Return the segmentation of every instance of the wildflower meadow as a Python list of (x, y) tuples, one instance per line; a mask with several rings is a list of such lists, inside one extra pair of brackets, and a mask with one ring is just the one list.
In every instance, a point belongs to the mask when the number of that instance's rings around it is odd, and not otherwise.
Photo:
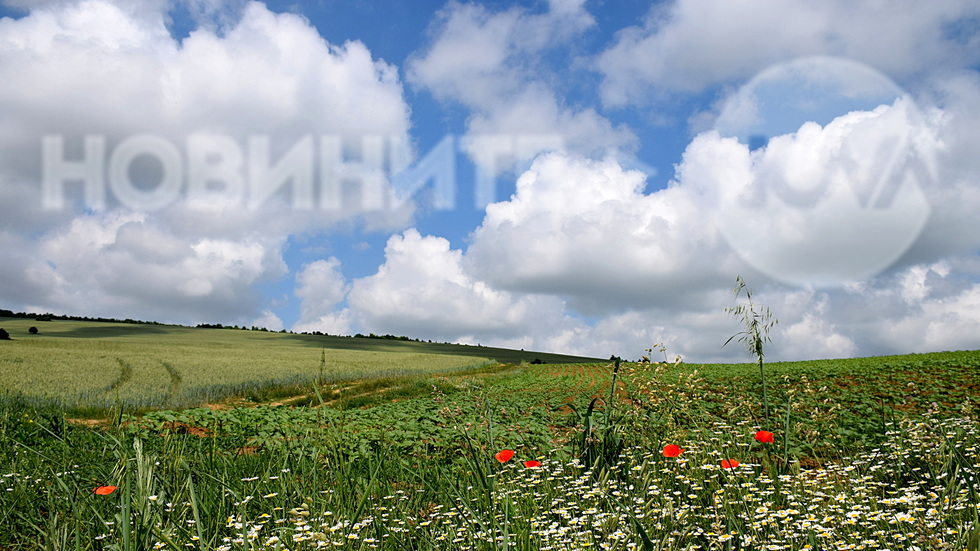
[(696, 365), (663, 361), (578, 365), (499, 365), (456, 373), (416, 375), (375, 387), (373, 403), (343, 401), (349, 386), (312, 386), (313, 404), (214, 407), (119, 416), (95, 425), (67, 420), (63, 411), (47, 410), (7, 394), (0, 419), (3, 471), (0, 492), (0, 549), (205, 549), (209, 550), (404, 549), (759, 549), (782, 550), (841, 549), (978, 549), (980, 426), (976, 419), (978, 351), (815, 362), (767, 364), (772, 420), (765, 426), (759, 378), (752, 365)]
[[(749, 301), (734, 313), (743, 318), (746, 331), (737, 335), (757, 361), (745, 364), (688, 364), (655, 344), (638, 362), (555, 364), (482, 362), (466, 369), (368, 373), (357, 379), (324, 380), (312, 361), (307, 384), (289, 383), (290, 399), (272, 391), (267, 400), (237, 398), (180, 409), (152, 409), (120, 402), (88, 418), (58, 402), (5, 390), (0, 403), (0, 550), (366, 550), (735, 550), (980, 550), (980, 419), (980, 350), (840, 360), (765, 363), (762, 352), (774, 320)], [(228, 346), (209, 352), (227, 355)]]

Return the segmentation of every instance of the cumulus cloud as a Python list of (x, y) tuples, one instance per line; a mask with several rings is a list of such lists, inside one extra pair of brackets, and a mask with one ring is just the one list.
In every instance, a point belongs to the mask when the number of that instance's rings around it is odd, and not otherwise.
[(535, 335), (545, 334), (565, 322), (560, 299), (513, 294), (496, 289), (466, 271), (462, 262), (462, 251), (451, 249), (448, 240), (433, 236), (423, 236), (416, 230), (410, 229), (389, 239), (385, 249), (385, 261), (376, 274), (353, 281), (348, 299), (351, 311), (364, 331), (409, 335), (428, 335), (432, 338), (473, 342), (491, 343), (521, 348), (531, 345)]
[(746, 79), (774, 63), (795, 57), (814, 55), (838, 55), (864, 62), (900, 79), (923, 73), (968, 66), (980, 59), (980, 37), (975, 26), (954, 25), (960, 21), (975, 18), (980, 11), (976, 3), (965, 0), (947, 0), (925, 3), (909, 1), (896, 4), (842, 0), (815, 3), (803, 1), (755, 0), (734, 3), (721, 0), (679, 0), (654, 6), (643, 25), (622, 29), (613, 45), (596, 58), (595, 67), (605, 76), (601, 91), (604, 104), (611, 106), (647, 103), (662, 92), (694, 92), (717, 84)]
[(34, 245), (34, 261), (14, 269), (12, 281), (28, 281), (42, 289), (36, 309), (64, 313), (77, 313), (126, 318), (151, 304), (159, 321), (204, 322), (219, 319), (243, 321), (255, 311), (261, 300), (252, 285), (259, 281), (284, 275), (286, 268), (279, 255), (280, 242), (256, 234), (234, 241), (206, 237), (188, 240), (175, 236), (143, 213), (113, 212), (78, 217), (63, 229), (47, 234)]
[(727, 240), (747, 262), (772, 277), (792, 284), (838, 285), (847, 281), (865, 279), (889, 267), (909, 248), (924, 227), (930, 211), (927, 198), (912, 174), (895, 165), (895, 158), (911, 157), (917, 152), (891, 149), (913, 148), (917, 135), (903, 145), (895, 137), (907, 132), (908, 125), (903, 106), (898, 104), (864, 112), (847, 113), (824, 127), (808, 121), (795, 133), (773, 138), (765, 149), (752, 153), (740, 142), (711, 132), (700, 135), (689, 145), (678, 173), (685, 183), (703, 190), (715, 222)]
[(824, 290), (804, 289), (793, 290), (780, 286), (763, 285), (753, 297), (756, 302), (769, 306), (781, 321), (772, 332), (773, 341), (767, 351), (767, 357), (776, 360), (865, 356), (949, 350), (976, 349), (980, 344), (980, 319), (976, 314), (980, 268), (974, 256), (952, 256), (940, 261), (906, 266), (861, 282)]
[(569, 297), (574, 308), (594, 315), (630, 306), (639, 308), (659, 303), (697, 301), (700, 287), (736, 271), (736, 263), (709, 220), (705, 219), (700, 197), (683, 186), (674, 186), (645, 195), (643, 173), (624, 170), (616, 160), (595, 161), (563, 153), (543, 154), (518, 180), (516, 193), (510, 200), (489, 205), (482, 225), (474, 233), (466, 257), (472, 271), (503, 288), (528, 292), (550, 292)]
[(344, 300), (348, 290), (348, 286), (340, 269), (340, 261), (333, 257), (328, 259), (315, 261), (303, 267), (296, 277), (297, 283), (295, 294), (301, 301), (300, 318), (291, 330), (298, 332), (320, 332), (336, 335), (350, 334), (350, 316), (347, 310), (338, 308), (339, 304)]
[(896, 325), (895, 337), (903, 337), (902, 342), (914, 342), (913, 347), (921, 351), (959, 349), (974, 349), (980, 344), (980, 340), (977, 336), (980, 332), (980, 284), (974, 284), (947, 298), (923, 303), (919, 312), (910, 316)]
[(963, 71), (932, 82), (933, 90), (920, 94), (917, 102), (882, 74), (865, 65), (841, 58), (811, 57), (771, 66), (730, 96), (714, 123), (714, 130), (701, 133), (689, 143), (675, 172), (676, 183), (702, 194), (706, 213), (743, 260), (768, 276), (793, 285), (833, 285), (862, 280), (891, 269), (895, 270), (977, 250), (975, 208), (980, 202), (980, 165), (976, 161), (976, 145), (967, 128), (976, 120), (975, 110), (980, 91), (975, 73)]
[[(692, 362), (752, 361), (751, 355), (736, 342), (723, 346), (727, 339), (745, 328), (724, 309), (741, 301), (732, 294), (733, 275), (725, 273), (710, 281), (694, 281), (669, 287), (669, 292), (699, 297), (676, 302), (669, 297), (606, 308), (586, 322), (573, 301), (549, 291), (540, 293), (503, 289), (470, 263), (471, 250), (453, 250), (445, 239), (408, 230), (389, 239), (384, 263), (375, 274), (345, 284), (334, 259), (310, 264), (301, 279), (310, 313), (324, 320), (343, 319), (353, 330), (533, 350), (549, 350), (598, 357), (614, 354), (635, 359), (657, 343), (666, 346), (671, 359), (677, 354)], [(828, 358), (974, 348), (979, 346), (976, 311), (980, 265), (973, 257), (960, 257), (955, 260), (907, 267), (858, 283), (827, 289), (795, 288), (772, 282), (760, 274), (748, 277), (756, 306), (768, 306), (779, 320), (765, 353), (770, 361)], [(346, 287), (348, 307), (339, 307)], [(324, 330), (313, 323), (302, 330)], [(608, 289), (597, 284), (592, 294)], [(647, 281), (653, 286), (663, 283), (655, 279)]]
[[(830, 289), (794, 288), (768, 282), (763, 278), (749, 279), (755, 305), (769, 307), (779, 322), (770, 332), (771, 341), (765, 348), (767, 361), (780, 361), (931, 352), (945, 350), (976, 349), (980, 344), (975, 304), (978, 297), (977, 267), (974, 259), (959, 258), (954, 266), (941, 263), (911, 266), (859, 283)], [(671, 356), (679, 353), (691, 362), (746, 362), (754, 359), (736, 340), (723, 347), (729, 337), (744, 329), (738, 319), (725, 314), (724, 308), (738, 304), (730, 289), (719, 286), (713, 289), (705, 288), (713, 303), (698, 307), (651, 308), (608, 315), (583, 332), (592, 339), (631, 357), (654, 343), (663, 343)]]
[[(563, 101), (559, 75), (548, 68), (545, 58), (595, 25), (594, 19), (583, 7), (584, 1), (551, 2), (545, 13), (530, 13), (527, 9), (515, 7), (502, 12), (492, 12), (478, 4), (451, 3), (443, 10), (431, 45), (409, 61), (408, 74), (411, 82), (430, 91), (438, 99), (463, 104), (470, 112), (466, 129), (473, 139), (466, 144), (471, 157), (485, 169), (493, 170), (528, 161), (541, 151), (565, 148), (584, 154), (602, 155), (608, 151), (635, 146), (635, 136), (626, 127), (616, 127), (590, 107), (569, 106)], [(501, 143), (501, 136), (538, 136), (537, 140), (513, 140)]]
[(852, 357), (858, 353), (859, 347), (851, 337), (847, 335), (849, 328), (839, 326), (828, 314), (830, 298), (827, 293), (802, 292), (788, 293), (779, 300), (774, 295), (769, 297), (778, 301), (779, 316), (783, 325), (772, 331), (772, 335), (776, 340), (776, 345), (769, 348), (768, 356), (783, 359), (822, 358), (841, 358)]
[[(25, 17), (0, 19), (0, 109), (0, 226), (10, 247), (5, 272), (13, 281), (31, 281), (0, 290), (0, 298), (15, 308), (29, 300), (39, 308), (90, 313), (95, 303), (106, 313), (123, 317), (153, 315), (170, 320), (251, 319), (259, 309), (254, 283), (286, 274), (280, 251), (288, 235), (327, 227), (371, 213), (385, 202), (386, 181), (367, 160), (378, 140), (408, 144), (409, 114), (396, 68), (374, 58), (362, 42), (330, 43), (302, 16), (273, 12), (257, 1), (230, 7), (206, 0), (189, 0), (182, 5), (204, 24), (179, 41), (168, 32), (170, 4), (83, 0), (31, 4)], [(52, 186), (43, 185), (42, 136), (55, 136), (54, 164), (63, 167), (100, 166), (103, 178), (57, 178)], [(123, 144), (147, 143), (146, 136), (174, 155), (136, 155), (123, 168), (131, 181), (121, 188), (112, 170)], [(381, 218), (369, 216), (372, 227), (401, 228), (411, 220), (411, 203)], [(146, 198), (166, 191), (161, 181), (175, 173), (176, 191), (152, 206)], [(41, 200), (44, 186), (64, 204), (61, 209)], [(85, 136), (95, 137), (91, 150)], [(41, 249), (41, 263), (32, 255)]]
[[(980, 202), (980, 171), (973, 134), (980, 97), (980, 81), (973, 71), (957, 71), (922, 86), (916, 101), (879, 73), (852, 61), (833, 58), (806, 58), (768, 68), (732, 96), (715, 123), (718, 134), (702, 133), (688, 145), (677, 176), (688, 184), (703, 187), (715, 208), (714, 217), (726, 238), (748, 261), (771, 276), (792, 283), (836, 283), (868, 277), (889, 267), (895, 269), (974, 251), (978, 248), (975, 211)], [(769, 138), (766, 147), (749, 152), (752, 132)], [(768, 113), (757, 108), (768, 100)], [(773, 92), (781, 93), (779, 102), (773, 102)], [(805, 80), (794, 75), (810, 74)]]
[(273, 331), (279, 331), (285, 328), (282, 321), (275, 313), (267, 309), (262, 311), (262, 314), (246, 326), (249, 327), (253, 327), (264, 328)]
[[(149, 134), (170, 142), (182, 164), (177, 170), (188, 176), (194, 153), (205, 154), (206, 186), (239, 198), (244, 193), (261, 199), (277, 197), (276, 190), (261, 187), (277, 184), (278, 178), (258, 178), (254, 167), (289, 170), (326, 170), (319, 155), (334, 150), (311, 138), (323, 135), (335, 136), (346, 149), (360, 149), (369, 136), (407, 141), (408, 111), (395, 68), (373, 58), (363, 43), (329, 44), (302, 16), (272, 13), (261, 3), (249, 3), (238, 22), (222, 35), (198, 28), (179, 43), (168, 33), (162, 11), (134, 15), (122, 5), (103, 0), (90, 0), (36, 10), (21, 19), (0, 21), (0, 78), (9, 83), (0, 93), (0, 104), (8, 114), (0, 131), (2, 177), (7, 184), (40, 186), (42, 161), (41, 136), (63, 136), (63, 150), (52, 158), (69, 161), (93, 158), (81, 148), (83, 135), (101, 136), (107, 162), (124, 139)], [(348, 203), (346, 209), (331, 206), (324, 217), (308, 216), (308, 222), (336, 219), (358, 211), (361, 205)], [(350, 167), (359, 160), (358, 154), (341, 150), (339, 161)], [(135, 162), (130, 171), (151, 173), (145, 179), (151, 187), (160, 177)], [(208, 135), (223, 139), (220, 149), (199, 140)], [(40, 194), (21, 208), (40, 211)], [(227, 171), (238, 175), (247, 185), (230, 185)], [(323, 205), (328, 189), (319, 189), (313, 206)], [(112, 195), (113, 187), (101, 182), (100, 196)], [(81, 184), (63, 184), (69, 193)], [(185, 194), (190, 183), (181, 181)]]
[[(949, 151), (936, 141), (938, 113), (928, 120), (916, 116), (905, 96), (867, 111), (847, 111), (824, 125), (808, 122), (753, 152), (736, 138), (709, 131), (691, 141), (669, 187), (645, 194), (642, 174), (625, 170), (614, 160), (596, 161), (558, 152), (541, 156), (517, 181), (516, 193), (510, 200), (490, 205), (463, 259), (465, 267), (495, 287), (515, 293), (553, 293), (568, 300), (562, 307), (598, 318), (593, 324), (554, 331), (547, 343), (564, 346), (589, 341), (588, 353), (602, 355), (604, 348), (641, 350), (664, 340), (677, 353), (704, 361), (739, 359), (735, 346), (722, 350), (720, 344), (740, 328), (722, 312), (731, 303), (730, 284), (739, 272), (757, 287), (756, 297), (772, 306), (781, 320), (770, 352), (773, 359), (818, 358), (975, 346), (976, 338), (954, 327), (973, 327), (974, 321), (956, 310), (972, 301), (976, 270), (962, 260), (954, 267), (935, 263), (951, 250), (966, 255), (971, 249), (949, 245), (919, 260), (901, 255), (922, 231), (938, 184), (932, 178), (912, 183), (889, 163), (929, 153), (942, 165)], [(976, 230), (976, 220), (954, 215), (965, 207), (951, 205), (955, 221), (939, 219), (954, 241), (969, 241)], [(897, 336), (909, 328), (936, 327), (914, 347)], [(961, 201), (971, 198), (967, 193), (955, 196)], [(933, 176), (942, 179), (949, 168)], [(976, 184), (963, 182), (964, 191)]]
[(878, 314), (843, 311), (839, 315), (848, 317), (858, 329), (858, 337), (865, 350), (906, 350), (916, 352), (943, 350), (974, 349), (980, 346), (980, 318), (977, 314), (977, 301), (980, 296), (980, 265), (975, 256), (963, 256), (957, 255), (935, 262), (910, 266), (887, 277), (852, 288), (841, 300), (857, 298), (888, 316), (888, 323), (875, 323)]
[(935, 128), (935, 132), (942, 146), (937, 155), (938, 176), (934, 185), (925, 189), (932, 209), (938, 215), (932, 216), (916, 242), (909, 250), (905, 260), (911, 263), (930, 263), (946, 255), (957, 255), (980, 250), (980, 238), (976, 214), (980, 201), (980, 158), (975, 134), (980, 124), (980, 75), (972, 71), (963, 71), (934, 83), (931, 92), (920, 100)]

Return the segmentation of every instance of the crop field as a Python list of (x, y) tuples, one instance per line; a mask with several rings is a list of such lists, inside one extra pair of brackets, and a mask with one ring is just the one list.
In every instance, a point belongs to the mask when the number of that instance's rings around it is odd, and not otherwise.
[[(486, 358), (407, 351), (400, 352), (322, 348), (300, 345), (283, 334), (216, 329), (172, 328), (148, 325), (57, 321), (40, 324), (31, 320), (5, 320), (3, 325), (20, 336), (0, 347), (0, 391), (14, 393), (84, 412), (117, 409), (128, 411), (199, 405), (233, 396), (261, 396), (268, 390), (283, 392), (318, 381), (327, 382), (472, 368), (490, 362)], [(41, 325), (42, 333), (30, 336), (27, 325)]]
[[(770, 417), (764, 415), (758, 364), (708, 365), (663, 362), (550, 364), (502, 364), (369, 375), (343, 380), (310, 379), (291, 396), (257, 403), (144, 411), (119, 415), (95, 427), (66, 421), (64, 411), (37, 401), (7, 398), (0, 410), (0, 550), (94, 549), (309, 550), (315, 549), (500, 550), (640, 549), (645, 550), (977, 550), (980, 546), (980, 419), (980, 350), (903, 356), (765, 364)], [(199, 343), (201, 355), (224, 356), (236, 351)], [(321, 350), (310, 346), (312, 368), (315, 372)]]

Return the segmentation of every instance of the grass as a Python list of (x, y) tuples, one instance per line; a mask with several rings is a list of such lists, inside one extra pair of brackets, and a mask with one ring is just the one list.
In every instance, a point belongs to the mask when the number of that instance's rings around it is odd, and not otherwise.
[[(306, 549), (519, 550), (578, 549), (708, 550), (977, 549), (980, 536), (977, 478), (980, 469), (979, 352), (966, 352), (766, 364), (773, 444), (754, 439), (764, 420), (757, 364), (622, 363), (617, 371), (604, 363), (565, 365), (493, 364), (466, 371), (432, 371), (307, 384), (296, 395), (266, 396), (271, 402), (233, 407), (150, 411), (113, 417), (107, 425), (94, 427), (66, 422), (65, 411), (13, 393), (0, 401), (0, 550), (113, 549), (302, 550)], [(661, 453), (669, 443), (685, 450), (672, 458)], [(142, 364), (126, 360), (135, 378)], [(98, 495), (94, 488), (115, 486), (110, 494)], [(512, 458), (496, 459), (504, 449), (515, 451)], [(123, 378), (121, 364), (108, 384)], [(164, 368), (161, 386), (173, 382)]]
[[(55, 404), (79, 415), (99, 415), (111, 410), (135, 411), (195, 406), (236, 396), (260, 400), (307, 390), (313, 381), (337, 381), (472, 368), (487, 364), (490, 360), (473, 356), (423, 353), (420, 348), (395, 351), (298, 347), (294, 338), (274, 333), (102, 323), (56, 321), (44, 323), (42, 333), (30, 336), (25, 329), (11, 324), (11, 330), (23, 329), (23, 336), (0, 346), (0, 390)], [(33, 320), (14, 320), (25, 326)]]
[[(391, 340), (141, 324), (57, 320), (44, 322), (21, 318), (0, 318), (0, 326), (5, 327), (14, 339), (0, 346), (0, 390), (71, 411), (75, 417), (99, 417), (111, 412), (137, 412), (163, 408), (185, 408), (237, 397), (257, 402), (303, 394), (314, 381), (333, 382), (390, 377), (476, 368), (494, 361), (519, 363), (537, 360), (547, 362), (591, 361), (582, 357), (471, 346)], [(39, 334), (29, 334), (29, 327), (38, 327)]]
[[(225, 345), (251, 352), (252, 348), (271, 342), (294, 348), (313, 348), (318, 355), (321, 349), (381, 352), (418, 353), (489, 358), (501, 363), (519, 363), (537, 360), (546, 363), (565, 363), (592, 362), (598, 359), (581, 356), (460, 344), (336, 336), (222, 329), (211, 329), (166, 325), (57, 320), (41, 322), (24, 318), (0, 318), (0, 326), (6, 329), (15, 341), (46, 337), (110, 340), (118, 342), (188, 342), (211, 346)], [(29, 327), (39, 328), (39, 335), (29, 335)]]

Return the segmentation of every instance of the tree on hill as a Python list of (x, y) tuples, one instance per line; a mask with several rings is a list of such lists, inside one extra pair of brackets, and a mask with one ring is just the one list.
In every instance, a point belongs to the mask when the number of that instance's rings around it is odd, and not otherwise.
[(0, 327), (0, 340), (11, 340), (8, 332)]
[(34, 335), (38, 334), (39, 330), (37, 329), (38, 328), (33, 326), (29, 328), (28, 331), (30, 334)]

